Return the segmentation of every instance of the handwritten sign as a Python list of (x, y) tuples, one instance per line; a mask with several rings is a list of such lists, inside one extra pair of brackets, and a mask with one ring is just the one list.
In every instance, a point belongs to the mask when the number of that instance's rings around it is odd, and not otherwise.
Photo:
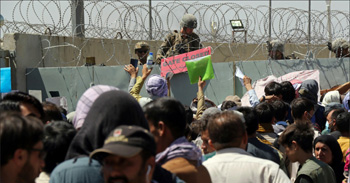
[(205, 57), (206, 56), (211, 55), (211, 47), (208, 47), (186, 53), (170, 57), (166, 58), (161, 60), (161, 75), (162, 77), (166, 76), (166, 74), (170, 72), (171, 73), (177, 74), (179, 73), (186, 72), (187, 70), (187, 68), (185, 62), (191, 60), (197, 59), (201, 57)]

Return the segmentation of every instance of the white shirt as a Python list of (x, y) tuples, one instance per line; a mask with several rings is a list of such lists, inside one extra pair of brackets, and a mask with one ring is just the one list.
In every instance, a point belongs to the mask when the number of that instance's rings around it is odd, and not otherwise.
[(279, 165), (269, 160), (266, 160), (259, 158), (254, 157), (242, 149), (240, 148), (227, 148), (217, 151), (217, 154), (210, 159), (204, 162), (203, 164), (207, 169), (210, 175), (212, 183), (215, 183), (274, 183), (290, 183), (290, 180), (287, 176), (279, 167)]

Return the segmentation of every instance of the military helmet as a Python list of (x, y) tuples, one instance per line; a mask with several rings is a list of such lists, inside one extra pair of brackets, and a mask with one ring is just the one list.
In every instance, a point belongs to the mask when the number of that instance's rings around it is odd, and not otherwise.
[(332, 51), (334, 52), (341, 48), (345, 49), (348, 48), (349, 48), (349, 44), (345, 39), (339, 38), (335, 40), (332, 42)]
[(195, 16), (191, 14), (185, 14), (182, 18), (181, 23), (180, 21), (180, 26), (183, 27), (191, 28), (195, 29), (197, 26), (197, 20)]
[(150, 46), (148, 45), (149, 44), (143, 41), (140, 42), (137, 42), (135, 45), (135, 54), (136, 52), (136, 51), (140, 49), (144, 49), (148, 51), (150, 50)]
[(284, 44), (278, 40), (272, 40), (270, 44), (271, 44), (271, 47), (269, 51), (280, 51), (282, 54), (284, 51)]

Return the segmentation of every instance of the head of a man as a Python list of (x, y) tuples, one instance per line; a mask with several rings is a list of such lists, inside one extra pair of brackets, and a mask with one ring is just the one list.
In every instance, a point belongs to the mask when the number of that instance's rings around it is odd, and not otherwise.
[(209, 132), (207, 127), (208, 125), (208, 119), (203, 119), (199, 121), (201, 122), (201, 126), (200, 128), (201, 130), (200, 134), (201, 132), (201, 137), (202, 143), (201, 148), (204, 154), (206, 154), (211, 153), (215, 151), (215, 149), (209, 145)]
[(267, 95), (273, 95), (277, 96), (281, 101), (282, 99), (282, 85), (279, 83), (273, 81), (271, 82), (265, 86), (264, 91), (266, 96)]
[(278, 100), (276, 101), (275, 101), (271, 104), (274, 110), (274, 114), (275, 120), (276, 122), (281, 121), (285, 121), (288, 114), (288, 104), (287, 104), (283, 101)]
[(150, 183), (151, 181), (155, 166), (156, 145), (153, 136), (147, 130), (137, 126), (133, 126), (121, 125), (112, 131), (106, 139), (102, 148), (94, 150), (89, 156), (100, 161), (102, 165), (103, 176), (106, 183), (118, 182), (129, 183)]
[(335, 131), (337, 130), (337, 124), (336, 119), (339, 114), (345, 112), (345, 110), (343, 109), (333, 109), (335, 110), (331, 110), (326, 117), (327, 121), (329, 124), (329, 129), (332, 131), (330, 132)]
[(47, 154), (45, 158), (45, 166), (42, 170), (49, 174), (50, 174), (57, 165), (64, 161), (71, 142), (75, 136), (76, 134), (76, 130), (73, 125), (68, 123), (64, 121), (56, 121), (45, 125), (44, 130), (44, 139), (43, 141), (45, 150), (47, 151)]
[(37, 99), (33, 96), (23, 92), (12, 92), (4, 96), (3, 100), (6, 101), (8, 101), (19, 102), (20, 106), (20, 110), (23, 116), (34, 116), (42, 120), (44, 117), (44, 112), (43, 107), (39, 100)]
[(337, 39), (332, 42), (332, 50), (335, 54), (336, 58), (345, 57), (350, 57), (349, 47), (349, 43), (344, 39), (340, 38)]
[(146, 88), (147, 93), (152, 97), (163, 97), (167, 96), (168, 92), (168, 87), (166, 79), (157, 74), (153, 74), (155, 75), (151, 75), (146, 82), (145, 86)]
[(135, 53), (138, 57), (139, 61), (143, 64), (145, 64), (147, 62), (147, 58), (150, 48), (150, 47), (147, 42), (141, 41), (143, 42), (137, 42), (135, 45)]
[(157, 153), (164, 151), (173, 141), (180, 137), (184, 136), (186, 127), (186, 118), (185, 109), (183, 105), (178, 101), (174, 99), (170, 98), (163, 97), (153, 101), (149, 103), (144, 106), (144, 112), (150, 128), (150, 132), (154, 135), (155, 140), (157, 144)]
[(49, 123), (53, 121), (62, 121), (63, 119), (62, 113), (61, 112), (59, 108), (56, 104), (49, 102), (44, 102), (42, 103), (43, 107), (44, 113), (45, 114), (43, 119), (44, 123)]
[(296, 97), (296, 92), (291, 82), (289, 81), (285, 81), (281, 82), (281, 88), (282, 100), (287, 103), (290, 104)]
[(350, 134), (350, 113), (348, 112), (342, 112), (344, 113), (340, 113), (337, 117), (336, 120), (337, 128), (341, 133), (342, 136), (348, 137)]
[(281, 42), (277, 40), (272, 40), (270, 44), (268, 46), (269, 57), (274, 60), (276, 60), (283, 59), (284, 57), (283, 52), (284, 54), (284, 44)]
[(291, 162), (299, 162), (301, 156), (302, 158), (305, 153), (312, 153), (313, 143), (314, 132), (312, 127), (310, 123), (309, 123), (303, 122), (305, 123), (295, 123), (291, 125), (289, 125), (281, 135), (279, 139), (279, 143), (283, 146), (285, 147), (286, 156), (287, 155)]
[(45, 165), (44, 161), (45, 153), (42, 140), (43, 138), (43, 123), (36, 118), (32, 117), (23, 117), (18, 113), (3, 113), (0, 117), (0, 134), (1, 156), (1, 165), (0, 182), (26, 182), (30, 183), (34, 182), (35, 178), (39, 175), (41, 170)]
[(250, 138), (250, 136), (254, 136), (256, 132), (258, 129), (259, 125), (258, 121), (258, 117), (255, 110), (251, 107), (240, 107), (236, 110), (242, 113), (244, 117), (245, 121), (246, 128), (247, 134)]
[(274, 110), (271, 104), (270, 104), (266, 102), (262, 102), (257, 105), (254, 110), (255, 110), (258, 118), (258, 122), (261, 124), (262, 123), (269, 123), (271, 124), (274, 120)]
[(298, 98), (292, 101), (291, 105), (291, 109), (292, 117), (293, 117), (295, 121), (311, 121), (311, 119), (314, 113), (314, 106), (312, 102), (309, 99), (301, 97), (302, 98)]
[(233, 111), (224, 111), (224, 112), (216, 114), (209, 119), (208, 127), (209, 137), (210, 138), (209, 143), (212, 146), (217, 150), (234, 147), (245, 149), (247, 145), (248, 140), (244, 122), (242, 121), (242, 117), (237, 114)]
[(181, 23), (180, 21), (181, 33), (185, 35), (189, 35), (193, 33), (193, 31), (197, 26), (197, 20), (195, 16), (191, 14), (185, 14), (182, 18)]

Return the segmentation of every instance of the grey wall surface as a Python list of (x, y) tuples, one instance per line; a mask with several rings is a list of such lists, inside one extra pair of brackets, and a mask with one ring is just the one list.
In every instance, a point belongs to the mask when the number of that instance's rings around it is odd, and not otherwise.
[[(320, 71), (320, 85), (321, 89), (326, 89), (336, 85), (342, 84), (349, 81), (350, 59), (345, 59), (326, 59), (304, 60), (255, 61), (243, 62), (235, 62), (213, 63), (215, 75), (215, 79), (208, 81), (205, 90), (205, 95), (217, 104), (221, 103), (227, 95), (231, 95), (235, 94), (241, 96), (246, 92), (239, 80), (234, 75), (235, 64), (241, 69), (244, 74), (252, 78), (253, 82), (270, 75), (280, 76), (294, 71), (305, 70), (312, 70), (316, 69)], [(123, 70), (123, 66), (95, 66), (93, 67), (63, 67), (41, 68), (27, 69), (28, 74), (26, 78), (27, 90), (42, 90), (43, 101), (50, 96), (49, 91), (58, 91), (60, 95), (67, 97), (69, 111), (74, 110), (77, 102), (85, 90), (89, 88), (91, 84), (102, 84), (114, 86), (126, 91), (129, 83), (129, 74)], [(191, 85), (187, 73), (182, 73), (174, 76), (171, 80), (171, 95), (179, 100), (185, 105), (189, 105), (192, 99), (196, 96), (197, 88), (196, 84)], [(160, 69), (156, 65), (151, 74), (160, 74)], [(141, 93), (142, 96), (148, 96), (143, 86)], [(138, 74), (141, 75), (141, 68)]]
[[(134, 46), (139, 40), (105, 39), (69, 37), (25, 34), (16, 33), (14, 34), (5, 34), (2, 48), (9, 51), (13, 51), (15, 55), (14, 61), (10, 63), (12, 71), (12, 88), (17, 90), (24, 91), (28, 90), (27, 85), (32, 85), (26, 83), (26, 76), (31, 74), (31, 70), (26, 70), (27, 68), (50, 67), (68, 67), (81, 66), (85, 64), (86, 58), (91, 57), (95, 58), (96, 65), (104, 64), (108, 66), (112, 66), (128, 64), (131, 57), (136, 58), (134, 51)], [(239, 61), (263, 60), (267, 58), (267, 51), (266, 44), (225, 43), (202, 42), (205, 47), (209, 46), (212, 47), (212, 63)], [(300, 57), (306, 53), (307, 49), (306, 45), (296, 44), (285, 44), (285, 54), (288, 55), (294, 52), (303, 54), (295, 54)], [(326, 58), (333, 54), (326, 49), (326, 45), (311, 45), (311, 48), (316, 58)], [(146, 41), (150, 46), (151, 51), (156, 53), (162, 41), (155, 41)]]

